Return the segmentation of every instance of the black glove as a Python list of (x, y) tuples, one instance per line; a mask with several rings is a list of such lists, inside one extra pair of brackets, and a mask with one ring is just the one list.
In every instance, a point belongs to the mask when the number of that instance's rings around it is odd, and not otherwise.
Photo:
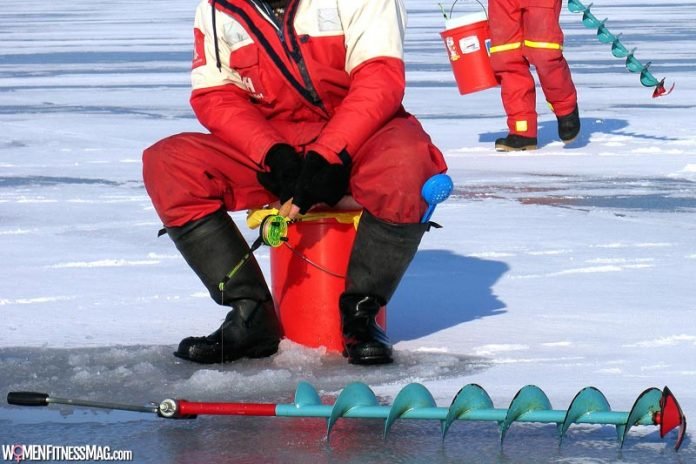
[(268, 152), (265, 157), (264, 164), (269, 168), (268, 171), (257, 173), (257, 179), (262, 186), (280, 199), (281, 205), (294, 196), (295, 185), (302, 168), (302, 159), (298, 153), (288, 144), (275, 144)]
[(302, 170), (297, 180), (293, 203), (300, 208), (300, 213), (305, 214), (314, 204), (325, 203), (332, 206), (339, 202), (348, 189), (350, 173), (350, 158), (345, 149), (339, 156), (343, 162), (339, 164), (332, 164), (319, 154), (311, 150), (306, 154)]

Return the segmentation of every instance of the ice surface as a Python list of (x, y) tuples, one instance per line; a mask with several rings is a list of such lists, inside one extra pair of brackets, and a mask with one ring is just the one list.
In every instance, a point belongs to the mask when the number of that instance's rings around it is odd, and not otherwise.
[[(475, 382), (487, 389), (497, 407), (506, 407), (522, 385), (537, 384), (547, 393), (554, 407), (564, 409), (579, 389), (592, 384), (604, 392), (614, 410), (625, 411), (646, 387), (670, 385), (688, 417), (696, 413), (696, 291), (696, 159), (694, 21), (693, 1), (650, 2), (643, 0), (596, 2), (592, 9), (645, 62), (652, 61), (651, 73), (677, 85), (672, 95), (655, 100), (579, 19), (564, 9), (565, 50), (579, 93), (583, 130), (577, 142), (567, 147), (557, 141), (556, 122), (539, 93), (540, 151), (496, 154), (491, 143), (506, 132), (498, 88), (459, 97), (439, 34), (444, 21), (435, 1), (408, 0), (406, 108), (417, 115), (447, 158), (456, 188), (451, 198), (438, 206), (433, 219), (445, 227), (429, 233), (388, 310), (388, 331), (396, 342), (396, 365), (376, 368), (349, 367), (340, 356), (283, 343), (280, 353), (270, 359), (199, 367), (170, 356), (181, 337), (210, 333), (224, 318), (166, 237), (156, 238), (160, 225), (141, 182), (140, 155), (144, 147), (172, 133), (201, 130), (188, 105), (193, 3), (181, 0), (149, 4), (138, 1), (74, 0), (70, 2), (11, 3), (0, 13), (4, 52), (0, 60), (0, 317), (0, 395), (13, 390), (43, 390), (59, 396), (142, 404), (172, 395), (197, 400), (290, 402), (298, 380), (310, 380), (329, 404), (345, 384), (358, 380), (370, 384), (382, 402), (388, 402), (409, 382), (422, 382), (445, 407), (464, 384)], [(399, 421), (386, 441), (382, 441), (382, 422), (341, 420), (328, 443), (323, 421), (315, 419), (223, 418), (202, 417), (194, 421), (166, 421), (147, 415), (54, 407), (41, 409), (0, 406), (0, 443), (102, 444), (135, 451), (136, 462), (304, 462), (687, 463), (696, 461), (696, 448), (689, 435), (678, 455), (670, 449), (675, 434), (662, 441), (654, 427), (633, 428), (623, 451), (619, 451), (612, 427), (574, 426), (559, 449), (554, 427), (514, 424), (501, 450), (496, 424), (456, 423), (443, 445), (437, 422)], [(263, 271), (269, 273), (268, 249), (256, 252)]]

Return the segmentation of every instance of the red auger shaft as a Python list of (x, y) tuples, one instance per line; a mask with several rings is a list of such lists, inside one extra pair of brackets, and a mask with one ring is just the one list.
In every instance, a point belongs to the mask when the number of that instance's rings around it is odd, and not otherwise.
[(269, 403), (239, 403), (217, 402), (192, 402), (184, 400), (177, 400), (178, 411), (177, 416), (215, 415), (229, 415), (252, 416), (276, 416), (276, 405)]

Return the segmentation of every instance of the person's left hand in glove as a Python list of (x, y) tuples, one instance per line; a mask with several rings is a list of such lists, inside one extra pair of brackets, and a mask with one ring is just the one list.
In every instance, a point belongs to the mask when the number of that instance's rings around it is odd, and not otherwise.
[(307, 152), (302, 169), (296, 182), (294, 196), (292, 200), (292, 206), (288, 207), (288, 201), (281, 210), (281, 214), (292, 220), (298, 214), (304, 214), (312, 207), (317, 204), (322, 203), (332, 206), (338, 203), (348, 190), (350, 174), (350, 157), (345, 150), (338, 155), (342, 163), (331, 163), (318, 153), (313, 151)]
[(293, 197), (296, 183), (302, 169), (302, 159), (293, 147), (287, 144), (280, 143), (275, 145), (269, 150), (264, 159), (264, 164), (267, 168), (267, 171), (257, 172), (257, 178), (260, 184), (267, 190), (277, 196), (282, 204), (286, 202)]

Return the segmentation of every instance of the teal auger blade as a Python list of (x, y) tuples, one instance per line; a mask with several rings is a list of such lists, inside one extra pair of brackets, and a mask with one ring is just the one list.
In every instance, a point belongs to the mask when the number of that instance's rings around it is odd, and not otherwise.
[(385, 422), (384, 435), (385, 440), (393, 423), (407, 412), (412, 410), (424, 408), (437, 408), (436, 404), (429, 390), (421, 384), (417, 383), (412, 383), (403, 388), (396, 396), (393, 403), (388, 416)]
[(355, 382), (346, 386), (339, 395), (332, 409), (327, 425), (327, 440), (328, 440), (332, 429), (338, 419), (344, 416), (357, 407), (372, 406), (377, 406), (378, 402), (374, 392), (366, 384), (359, 382)]
[(604, 412), (612, 410), (604, 394), (594, 387), (586, 387), (578, 393), (572, 401), (568, 409), (563, 423), (560, 428), (559, 446), (560, 446), (566, 433), (571, 425), (578, 422), (580, 418), (594, 412)]
[(321, 401), (317, 391), (314, 386), (304, 381), (300, 381), (297, 386), (294, 400), (294, 404), (299, 408), (303, 407), (321, 405)]
[(534, 385), (527, 385), (518, 391), (511, 403), (508, 409), (505, 419), (500, 425), (500, 430), (501, 434), (500, 441), (502, 447), (508, 428), (517, 420), (527, 413), (534, 411), (543, 411), (552, 410), (550, 401), (544, 392), (538, 387)]
[(662, 391), (654, 387), (647, 389), (639, 395), (630, 412), (624, 428), (623, 432), (619, 438), (620, 446), (622, 448), (629, 431), (633, 426), (641, 422), (642, 419), (645, 422), (653, 422), (654, 415), (660, 411), (660, 400), (662, 396)]
[(621, 32), (615, 38), (612, 43), (611, 49), (612, 55), (616, 58), (624, 58), (629, 55), (629, 50), (620, 42)]
[(651, 72), (648, 69), (651, 63), (649, 61), (641, 71), (640, 76), (640, 81), (643, 86), (647, 87), (651, 87), (659, 85), (659, 80), (653, 76)]
[(480, 386), (476, 384), (469, 384), (461, 388), (454, 398), (450, 406), (445, 420), (443, 424), (442, 433), (443, 442), (450, 427), (455, 420), (460, 419), (468, 413), (472, 411), (485, 410), (490, 410), (494, 408), (493, 402), (485, 390)]
[(644, 68), (644, 66), (638, 59), (634, 57), (634, 53), (636, 49), (634, 48), (629, 54), (626, 59), (626, 64), (625, 62), (626, 67), (629, 71), (633, 73), (637, 73), (641, 72)]
[(577, 13), (584, 12), (587, 8), (578, 0), (568, 0), (568, 7), (569, 11), (573, 13)]
[(587, 7), (583, 14), (582, 22), (585, 27), (592, 29), (598, 28), (603, 22), (599, 20), (591, 13), (590, 8), (591, 7)]
[(597, 37), (600, 42), (608, 44), (613, 43), (616, 38), (606, 27), (604, 24), (606, 20), (605, 19), (599, 27), (597, 31)]

